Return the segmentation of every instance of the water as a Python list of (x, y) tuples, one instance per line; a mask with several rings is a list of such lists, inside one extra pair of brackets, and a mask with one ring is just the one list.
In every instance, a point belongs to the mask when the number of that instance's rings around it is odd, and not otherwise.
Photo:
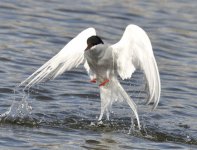
[[(102, 0), (97, 2), (91, 0), (81, 1), (45, 0), (41, 1), (35, 0), (24, 1), (20, 0), (3, 0), (0, 4), (0, 107), (0, 113), (2, 114), (9, 110), (12, 104), (11, 115), (4, 115), (7, 117), (1, 117), (0, 126), (0, 149), (84, 149), (197, 149), (197, 115), (196, 111), (197, 105), (197, 83), (196, 79), (197, 67), (197, 53), (196, 49), (197, 37), (197, 30), (196, 26), (197, 22), (197, 2), (192, 0), (175, 0), (171, 1), (167, 0), (159, 2), (154, 0), (144, 1), (133, 0), (111, 1)], [(151, 39), (161, 75), (161, 81), (162, 89), (160, 102), (158, 108), (152, 112), (150, 107), (143, 105), (145, 98), (143, 92), (139, 92), (141, 82), (139, 73), (135, 74), (133, 80), (129, 80), (121, 82), (128, 93), (135, 98), (135, 100), (138, 105), (140, 120), (143, 127), (142, 131), (140, 132), (132, 127), (131, 112), (130, 108), (125, 104), (116, 104), (112, 107), (114, 112), (111, 116), (112, 122), (105, 121), (103, 126), (95, 124), (100, 112), (100, 101), (98, 88), (94, 84), (90, 83), (86, 73), (82, 66), (64, 74), (56, 80), (40, 85), (30, 89), (28, 97), (22, 97), (29, 92), (22, 93), (17, 90), (14, 92), (15, 86), (21, 82), (40, 66), (59, 51), (70, 39), (84, 29), (91, 26), (96, 28), (98, 34), (108, 43), (116, 43), (120, 38), (126, 26), (131, 23), (136, 24), (146, 30)]]

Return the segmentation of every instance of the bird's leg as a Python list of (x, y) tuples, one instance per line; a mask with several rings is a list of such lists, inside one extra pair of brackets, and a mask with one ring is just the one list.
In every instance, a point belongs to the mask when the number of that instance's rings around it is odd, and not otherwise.
[(99, 117), (98, 121), (101, 121), (104, 113), (104, 109), (101, 108), (101, 113)]
[(91, 80), (90, 81), (90, 82), (95, 83), (96, 83), (96, 78), (95, 78)]
[(104, 86), (109, 82), (109, 79), (104, 80), (100, 85), (99, 83), (99, 87)]

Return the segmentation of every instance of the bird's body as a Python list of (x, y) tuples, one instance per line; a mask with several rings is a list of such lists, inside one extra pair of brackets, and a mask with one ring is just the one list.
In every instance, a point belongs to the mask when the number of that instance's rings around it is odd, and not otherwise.
[(94, 46), (91, 50), (85, 51), (84, 57), (85, 57), (92, 73), (97, 82), (101, 84), (101, 83), (107, 79), (113, 78), (111, 77), (114, 76), (115, 72), (115, 67), (113, 55), (113, 50), (110, 46), (106, 45), (101, 45), (101, 44), (97, 46)]
[(24, 81), (19, 86), (25, 85), (25, 88), (29, 88), (34, 85), (42, 81), (55, 78), (60, 75), (64, 72), (73, 68), (84, 62), (84, 66), (88, 73), (90, 77), (90, 79), (98, 84), (100, 89), (101, 107), (101, 111), (99, 120), (101, 120), (105, 111), (109, 120), (109, 112), (114, 101), (126, 101), (133, 111), (137, 119), (139, 129), (140, 128), (140, 124), (138, 115), (137, 111), (137, 107), (134, 102), (126, 92), (123, 88), (118, 80), (118, 76), (123, 79), (128, 79), (132, 77), (133, 72), (137, 69), (141, 69), (144, 73), (146, 78), (149, 95), (147, 102), (147, 104), (153, 103), (154, 107), (153, 108), (157, 107), (160, 97), (160, 93), (161, 89), (160, 84), (160, 79), (156, 61), (153, 52), (150, 40), (144, 30), (137, 26), (132, 24), (127, 26), (123, 35), (120, 41), (115, 44), (111, 45), (105, 45), (101, 39), (97, 36), (94, 28), (89, 28), (83, 31), (79, 34), (72, 40), (57, 54), (42, 66), (29, 77)]
[(119, 101), (121, 102), (125, 100), (130, 106), (134, 112), (136, 116), (138, 121), (138, 125), (140, 126), (139, 119), (137, 113), (136, 105), (124, 90), (120, 84), (117, 78), (118, 76), (116, 58), (115, 54), (116, 50), (112, 46), (101, 44), (99, 44), (94, 46), (89, 50), (85, 51), (84, 57), (86, 58), (93, 79), (95, 79), (98, 84), (100, 89), (101, 105), (101, 112), (98, 120), (102, 119), (104, 113), (106, 112), (107, 118), (109, 121), (109, 113), (111, 109), (111, 107), (114, 101)]

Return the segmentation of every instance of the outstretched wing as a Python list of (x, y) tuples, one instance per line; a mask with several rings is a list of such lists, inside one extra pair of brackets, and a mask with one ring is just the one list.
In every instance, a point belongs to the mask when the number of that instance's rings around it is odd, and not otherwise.
[(30, 87), (42, 81), (47, 81), (45, 80), (53, 79), (60, 75), (64, 72), (76, 67), (83, 62), (84, 58), (84, 51), (87, 46), (87, 39), (92, 36), (97, 34), (94, 28), (88, 28), (80, 33), (74, 38), (58, 53), (43, 65), (36, 71), (20, 84), (19, 86), (25, 85), (25, 87)]
[(161, 87), (160, 84), (160, 78), (158, 69), (156, 61), (153, 52), (150, 40), (144, 30), (137, 26), (132, 24), (127, 26), (125, 31), (120, 41), (112, 46), (115, 55), (117, 67), (117, 71), (120, 76), (123, 80), (126, 79), (131, 78), (133, 72), (137, 69), (142, 69), (145, 75), (147, 82), (149, 93), (149, 99), (147, 100), (147, 104), (148, 104), (153, 101), (154, 105), (154, 109), (157, 106), (160, 98)]

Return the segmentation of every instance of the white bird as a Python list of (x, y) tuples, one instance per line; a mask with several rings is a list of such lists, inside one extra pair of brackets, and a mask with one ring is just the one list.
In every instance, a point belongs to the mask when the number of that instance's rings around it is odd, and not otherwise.
[(80, 33), (67, 44), (62, 50), (43, 65), (36, 71), (18, 86), (25, 86), (25, 88), (29, 88), (34, 85), (47, 80), (53, 79), (62, 74), (62, 73), (80, 65), (82, 63), (84, 63), (84, 66), (88, 73), (92, 82), (96, 82), (99, 86), (100, 90), (101, 106), (101, 112), (98, 120), (101, 120), (105, 112), (107, 115), (107, 119), (109, 119), (109, 112), (114, 101), (126, 101), (129, 105), (133, 111), (136, 117), (139, 129), (140, 129), (140, 123), (137, 111), (137, 106), (131, 98), (125, 91), (118, 80), (119, 75), (123, 80), (131, 78), (133, 73), (137, 69), (141, 69), (144, 73), (146, 78), (149, 95), (147, 102), (147, 104), (153, 103), (153, 108), (157, 107), (160, 97), (161, 88), (160, 83), (160, 78), (158, 69), (156, 61), (153, 52), (150, 40), (144, 30), (138, 26), (130, 24), (126, 28), (124, 33), (120, 41), (113, 45), (105, 45), (99, 36), (96, 36), (96, 32), (94, 28), (89, 28), (85, 30)]

